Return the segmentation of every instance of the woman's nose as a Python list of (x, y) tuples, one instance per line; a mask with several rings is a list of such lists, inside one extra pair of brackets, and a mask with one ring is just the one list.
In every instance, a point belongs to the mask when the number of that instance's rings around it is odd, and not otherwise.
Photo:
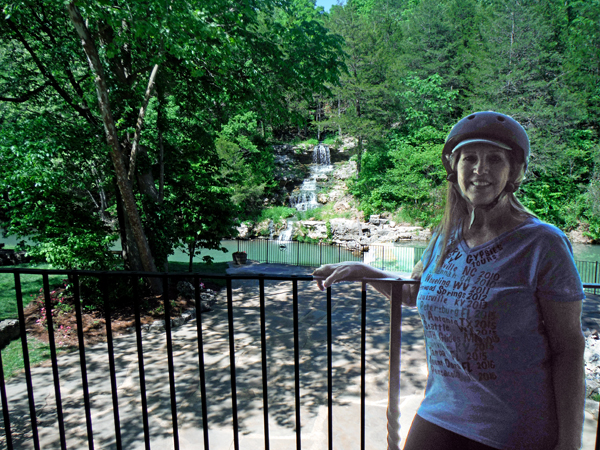
[(478, 174), (480, 174), (487, 173), (489, 168), (487, 162), (483, 159), (479, 159), (475, 165), (474, 168), (474, 172)]

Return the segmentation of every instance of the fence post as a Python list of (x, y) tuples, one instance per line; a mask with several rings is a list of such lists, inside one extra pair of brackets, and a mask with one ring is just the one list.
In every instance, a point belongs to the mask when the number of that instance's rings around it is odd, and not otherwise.
[(319, 242), (320, 256), (320, 261), (319, 265), (321, 266), (322, 264), (322, 244), (323, 243)]
[[(598, 281), (598, 261), (596, 261), (596, 270), (594, 272), (594, 283), (595, 285)], [(594, 295), (596, 295), (596, 288), (594, 288)]]
[(299, 247), (300, 241), (297, 241), (297, 266), (301, 265), (299, 264), (300, 258), (300, 251)]

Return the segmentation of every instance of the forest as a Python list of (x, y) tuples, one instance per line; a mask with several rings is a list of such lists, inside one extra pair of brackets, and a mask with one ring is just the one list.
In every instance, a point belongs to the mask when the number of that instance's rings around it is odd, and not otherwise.
[[(311, 139), (352, 137), (357, 143), (352, 153), (359, 173), (348, 185), (363, 214), (385, 213), (408, 222), (434, 226), (443, 208), (445, 178), (439, 155), (449, 128), (461, 117), (476, 110), (496, 110), (514, 117), (526, 127), (533, 147), (528, 176), (519, 193), (521, 201), (539, 217), (566, 230), (579, 229), (595, 240), (600, 240), (600, 178), (598, 129), (600, 110), (600, 0), (350, 0), (327, 13), (312, 0), (212, 0), (189, 2), (143, 0), (31, 0), (3, 2), (0, 31), (0, 227), (10, 234), (30, 238), (29, 253), (58, 267), (89, 269), (123, 268), (150, 271), (161, 270), (174, 248), (181, 247), (194, 256), (203, 248), (219, 248), (221, 238), (233, 236), (240, 221), (260, 217), (266, 198), (275, 198), (280, 187), (274, 178), (273, 145)], [(124, 252), (116, 256), (109, 248), (119, 238)]]

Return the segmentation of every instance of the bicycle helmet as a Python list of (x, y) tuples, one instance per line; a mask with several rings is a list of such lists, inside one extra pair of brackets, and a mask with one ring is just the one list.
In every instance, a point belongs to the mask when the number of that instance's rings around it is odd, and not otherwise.
[[(463, 194), (458, 184), (458, 177), (452, 166), (452, 155), (458, 149), (469, 144), (480, 143), (489, 144), (508, 151), (513, 155), (515, 161), (522, 166), (521, 176), (527, 169), (530, 151), (529, 139), (525, 130), (517, 121), (506, 115), (491, 111), (483, 111), (474, 113), (462, 119), (453, 127), (448, 136), (442, 151), (442, 161), (447, 173), (447, 179), (464, 199), (470, 203), (469, 199)], [(494, 208), (507, 193), (514, 193), (518, 188), (521, 181), (514, 179), (508, 181), (502, 192), (491, 202), (484, 206), (471, 209), (470, 229), (475, 219), (475, 214), (477, 209), (488, 211)], [(515, 175), (518, 179), (520, 175)]]
[[(451, 165), (451, 157), (454, 151), (468, 144), (477, 143), (488, 143), (513, 152), (517, 162), (524, 165), (524, 171), (526, 171), (529, 159), (530, 149), (529, 139), (525, 130), (518, 122), (509, 116), (491, 111), (483, 111), (474, 113), (462, 119), (453, 127), (448, 136), (442, 151), (442, 161), (448, 175), (447, 180), (456, 184), (456, 174)], [(514, 183), (510, 183), (509, 190), (514, 187)]]

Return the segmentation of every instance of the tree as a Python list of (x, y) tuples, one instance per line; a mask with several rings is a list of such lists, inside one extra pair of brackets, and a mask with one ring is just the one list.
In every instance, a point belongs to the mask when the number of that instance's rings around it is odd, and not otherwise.
[[(67, 136), (64, 147), (75, 153), (83, 145), (90, 148), (103, 171), (98, 174), (109, 182), (103, 186), (109, 205), (102, 210), (117, 222), (127, 267), (152, 271), (166, 261), (166, 257), (179, 240), (205, 242), (198, 233), (209, 233), (211, 243), (217, 240), (215, 230), (230, 230), (235, 216), (226, 212), (231, 209), (214, 142), (222, 126), (241, 111), (256, 111), (265, 123), (281, 122), (288, 114), (281, 93), (292, 92), (303, 97), (323, 89), (324, 82), (335, 83), (339, 72), (339, 42), (314, 20), (297, 21), (294, 16), (296, 4), (269, 0), (217, 0), (200, 4), (128, 1), (117, 4), (101, 1), (64, 3), (40, 0), (32, 2), (13, 2), (5, 6), (0, 31), (3, 37), (0, 55), (5, 61), (9, 52), (19, 55), (0, 80), (0, 99), (5, 103), (0, 120), (31, 129), (35, 115), (46, 115), (58, 124), (71, 123), (75, 132)], [(185, 227), (164, 227), (165, 223), (178, 217), (177, 207), (185, 189), (193, 189)], [(211, 197), (208, 192), (218, 195), (221, 214), (213, 215), (200, 214), (199, 205)], [(202, 171), (197, 183), (185, 183), (201, 165)], [(221, 223), (216, 228), (205, 226), (209, 216)], [(12, 188), (9, 195), (14, 204), (19, 193)], [(182, 157), (189, 158), (189, 164), (177, 164)], [(91, 206), (92, 215), (102, 208)], [(170, 115), (178, 120), (162, 120)], [(170, 230), (185, 234), (176, 236)]]

